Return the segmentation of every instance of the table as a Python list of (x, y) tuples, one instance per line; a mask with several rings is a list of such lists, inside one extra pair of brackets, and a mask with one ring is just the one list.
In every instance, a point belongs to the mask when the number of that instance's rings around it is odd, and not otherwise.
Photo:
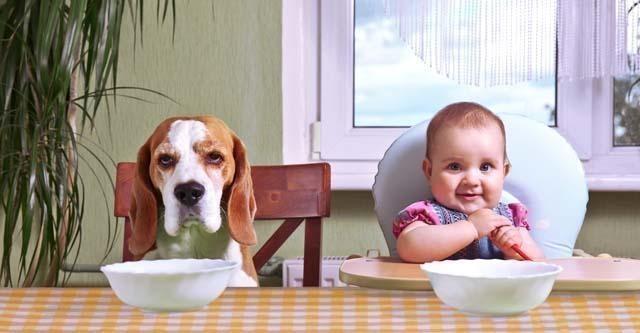
[(58, 288), (0, 289), (0, 330), (12, 332), (31, 331), (175, 331), (202, 330), (237, 331), (241, 330), (262, 331), (338, 331), (351, 330), (359, 332), (396, 330), (401, 331), (451, 330), (468, 331), (585, 331), (602, 330), (640, 332), (640, 292), (553, 292), (545, 303), (523, 315), (512, 317), (478, 317), (466, 315), (441, 303), (431, 291), (380, 290), (350, 287), (352, 288), (229, 288), (215, 301), (200, 311), (180, 313), (156, 313), (144, 312), (121, 303), (110, 288)]
[[(640, 291), (640, 260), (617, 258), (588, 258), (575, 257), (569, 258), (544, 260), (562, 266), (563, 270), (556, 279), (553, 290), (560, 291)], [(347, 284), (356, 286), (381, 289), (424, 290), (432, 290), (427, 277), (417, 264), (406, 263), (396, 258), (386, 257), (368, 258), (347, 259), (340, 267), (340, 279)]]

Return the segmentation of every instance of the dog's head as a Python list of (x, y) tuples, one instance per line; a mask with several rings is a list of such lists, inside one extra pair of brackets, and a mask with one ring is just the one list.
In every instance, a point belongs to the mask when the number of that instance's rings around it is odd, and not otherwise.
[(256, 208), (254, 199), (250, 168), (243, 143), (224, 123), (217, 118), (204, 116), (200, 117), (180, 117), (167, 119), (159, 125), (143, 146), (139, 149), (130, 212), (132, 227), (132, 235), (129, 241), (130, 251), (136, 256), (142, 256), (153, 247), (156, 237), (159, 208), (164, 207), (164, 227), (167, 234), (174, 236), (185, 223), (195, 221), (202, 224), (205, 230), (212, 233), (220, 228), (222, 221), (221, 215), (226, 211), (229, 231), (233, 239), (242, 245), (252, 245), (256, 243), (256, 235), (252, 224)]

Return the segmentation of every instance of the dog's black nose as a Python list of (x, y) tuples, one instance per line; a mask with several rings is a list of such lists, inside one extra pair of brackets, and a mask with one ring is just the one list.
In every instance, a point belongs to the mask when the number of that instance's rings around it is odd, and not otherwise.
[(201, 199), (205, 192), (204, 186), (197, 182), (193, 181), (189, 182), (180, 184), (175, 187), (174, 194), (178, 201), (186, 206), (190, 207), (194, 205)]

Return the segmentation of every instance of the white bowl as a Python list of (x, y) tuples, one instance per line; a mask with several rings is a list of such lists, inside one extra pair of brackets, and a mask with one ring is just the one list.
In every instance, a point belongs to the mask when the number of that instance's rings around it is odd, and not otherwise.
[(198, 309), (207, 305), (215, 299), (224, 291), (228, 284), (233, 270), (238, 267), (240, 263), (216, 259), (166, 259), (168, 260), (134, 261), (101, 266), (101, 270), (106, 276), (117, 297), (125, 303), (149, 311), (185, 311)]
[(480, 315), (490, 315), (501, 316), (521, 314), (543, 303), (548, 296), (552, 288), (556, 277), (562, 270), (561, 266), (540, 262), (492, 259), (488, 260), (476, 259), (474, 260), (449, 260), (426, 263), (420, 266), (423, 271), (427, 273), (430, 282), (438, 298), (446, 304), (465, 312)]

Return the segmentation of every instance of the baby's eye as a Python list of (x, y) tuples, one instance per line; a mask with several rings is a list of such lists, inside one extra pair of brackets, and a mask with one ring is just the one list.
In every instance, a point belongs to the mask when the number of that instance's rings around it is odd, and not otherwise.
[(488, 171), (492, 169), (492, 165), (489, 163), (485, 163), (481, 165), (480, 170), (484, 172)]
[(447, 167), (448, 170), (459, 171), (461, 168), (459, 163), (450, 163)]

